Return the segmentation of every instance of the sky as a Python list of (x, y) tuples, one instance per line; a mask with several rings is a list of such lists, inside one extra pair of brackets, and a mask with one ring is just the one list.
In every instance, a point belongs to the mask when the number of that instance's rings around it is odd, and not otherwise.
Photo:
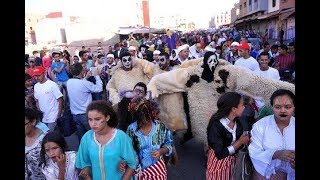
[[(138, 0), (25, 0), (25, 7), (26, 13), (33, 13), (46, 14), (50, 12), (57, 11), (62, 11), (65, 16), (73, 15), (91, 18), (106, 18), (110, 19), (110, 14), (114, 15), (114, 14), (118, 13), (124, 16), (130, 15), (130, 9), (132, 9), (132, 4)], [(192, 20), (196, 22), (196, 25), (208, 25), (208, 22), (213, 15), (218, 12), (222, 11), (229, 10), (233, 7), (234, 3), (238, 2), (240, 0), (192, 0), (192, 2), (184, 0), (149, 0), (150, 18), (157, 16), (176, 14), (183, 16)], [(129, 12), (128, 14), (121, 12)]]

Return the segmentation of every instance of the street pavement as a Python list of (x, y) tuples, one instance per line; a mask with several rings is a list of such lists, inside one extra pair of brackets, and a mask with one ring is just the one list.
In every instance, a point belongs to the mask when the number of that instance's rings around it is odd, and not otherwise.
[[(168, 171), (168, 180), (200, 180), (205, 179), (205, 174), (206, 166), (205, 168), (206, 161), (206, 157), (204, 151), (203, 145), (196, 141), (194, 138), (188, 141), (183, 144), (180, 144), (180, 139), (182, 139), (183, 132), (174, 135), (175, 149), (176, 147), (178, 157), (178, 161), (176, 165), (168, 165), (167, 169)], [(68, 137), (65, 137), (70, 150), (77, 151), (79, 144), (76, 134), (74, 134)]]

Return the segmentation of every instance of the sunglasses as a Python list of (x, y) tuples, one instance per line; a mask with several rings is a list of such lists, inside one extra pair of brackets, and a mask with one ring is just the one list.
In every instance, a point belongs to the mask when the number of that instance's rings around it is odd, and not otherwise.
[(29, 125), (27, 124), (31, 123), (31, 121), (27, 121), (29, 122), (25, 123), (25, 125)]

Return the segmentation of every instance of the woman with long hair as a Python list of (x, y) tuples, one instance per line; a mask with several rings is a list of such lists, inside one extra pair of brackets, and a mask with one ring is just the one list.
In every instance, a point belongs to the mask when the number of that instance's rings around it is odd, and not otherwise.
[(41, 148), (40, 156), (42, 164), (42, 171), (46, 178), (46, 179), (50, 179), (65, 180), (63, 179), (72, 180), (78, 180), (78, 172), (75, 166), (76, 152), (74, 151), (67, 151), (67, 145), (66, 141), (62, 135), (57, 132), (53, 131), (45, 135), (42, 141)]
[(220, 97), (217, 102), (217, 106), (218, 108), (217, 112), (213, 114), (208, 125), (207, 129), (208, 147), (209, 145), (207, 164), (206, 175), (206, 179), (214, 180), (217, 179), (224, 180), (228, 180), (232, 179), (232, 171), (235, 164), (235, 156), (237, 152), (244, 144), (248, 144), (249, 140), (249, 134), (243, 134), (243, 128), (239, 120), (239, 116), (240, 117), (244, 109), (244, 104), (243, 99), (239, 93), (233, 92), (227, 92)]

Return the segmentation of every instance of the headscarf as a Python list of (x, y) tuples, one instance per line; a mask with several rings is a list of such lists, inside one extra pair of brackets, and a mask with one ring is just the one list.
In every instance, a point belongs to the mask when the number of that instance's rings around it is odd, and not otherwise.
[[(147, 100), (144, 98), (139, 96), (135, 96), (131, 101), (128, 106), (128, 109), (133, 116), (137, 117), (139, 111), (139, 115), (141, 113), (143, 113), (146, 119), (146, 121), (152, 121), (156, 119), (158, 120), (159, 119), (158, 116), (149, 100)], [(141, 119), (137, 119), (137, 123), (140, 124), (138, 123), (142, 120)]]

